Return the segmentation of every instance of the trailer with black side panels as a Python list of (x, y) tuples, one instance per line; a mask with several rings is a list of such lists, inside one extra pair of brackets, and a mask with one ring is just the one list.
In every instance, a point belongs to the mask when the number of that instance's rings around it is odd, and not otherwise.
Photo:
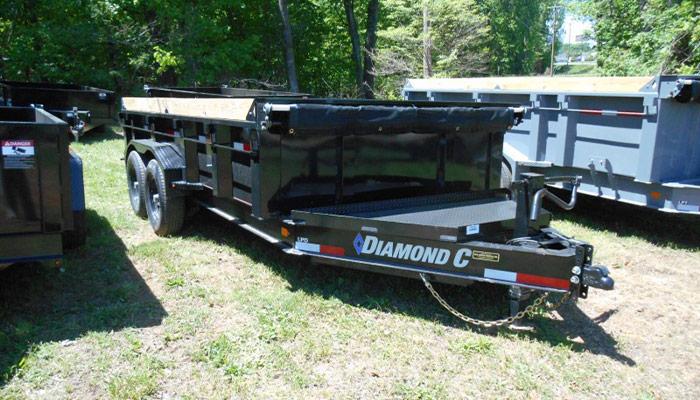
[(536, 173), (525, 174), (513, 184), (514, 191), (500, 187), (503, 138), (505, 130), (519, 122), (524, 110), (510, 107), (444, 103), (317, 99), (286, 97), (204, 98), (123, 98), (120, 118), (124, 131), (127, 184), (134, 213), (149, 220), (156, 234), (165, 236), (177, 233), (183, 225), (187, 204), (197, 204), (279, 247), (288, 254), (308, 257), (310, 261), (421, 279), (439, 300), (430, 281), (464, 285), (477, 280), (510, 286), (511, 317), (492, 324), (510, 323), (534, 291), (543, 294), (534, 302), (539, 305), (549, 293), (586, 298), (589, 287), (612, 289), (613, 281), (605, 267), (592, 263), (593, 247), (588, 243), (570, 238), (549, 227), (550, 214), (540, 208), (542, 197), (556, 198), (544, 188), (546, 183), (563, 182), (574, 185), (572, 201), (557, 200), (564, 206), (573, 205), (579, 176), (545, 177)]
[(0, 107), (0, 268), (15, 263), (34, 261), (53, 261), (60, 263), (64, 248), (77, 246), (84, 243), (86, 235), (82, 161), (69, 147), (70, 132), (67, 124), (41, 108), (23, 107)]
[(578, 192), (588, 195), (690, 217), (700, 217), (700, 75), (661, 75), (653, 77), (509, 77), (446, 79), (408, 79), (403, 89), (404, 99), (412, 101), (506, 102), (527, 107), (523, 123), (508, 130), (505, 135), (504, 152), (505, 170), (516, 177), (525, 172), (535, 172), (546, 176), (579, 175), (583, 178)]
[(115, 121), (116, 97), (113, 91), (81, 85), (25, 82), (0, 81), (0, 105), (9, 106), (27, 106), (40, 105), (55, 116), (67, 122), (70, 126), (75, 140), (78, 140), (85, 133)]

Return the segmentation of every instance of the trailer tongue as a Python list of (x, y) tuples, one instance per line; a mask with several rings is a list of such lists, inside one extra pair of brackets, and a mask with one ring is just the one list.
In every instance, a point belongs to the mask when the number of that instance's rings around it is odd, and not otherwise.
[[(526, 173), (509, 190), (500, 187), (503, 133), (522, 118), (523, 109), (481, 105), (402, 102), (253, 97), (234, 99), (124, 98), (121, 118), (126, 137), (127, 179), (135, 212), (148, 217), (157, 234), (175, 234), (183, 223), (185, 202), (199, 204), (282, 248), (290, 254), (307, 256), (313, 261), (370, 271), (423, 279), (430, 291), (443, 303), (429, 281), (459, 284), (482, 281), (511, 286), (511, 311), (515, 315), (523, 302), (533, 290), (586, 298), (588, 286), (610, 290), (614, 284), (605, 267), (592, 265), (592, 245), (566, 237), (549, 226), (550, 214), (540, 209), (540, 198), (554, 196), (544, 190), (544, 176)], [(558, 181), (577, 186), (578, 177), (557, 177)]]

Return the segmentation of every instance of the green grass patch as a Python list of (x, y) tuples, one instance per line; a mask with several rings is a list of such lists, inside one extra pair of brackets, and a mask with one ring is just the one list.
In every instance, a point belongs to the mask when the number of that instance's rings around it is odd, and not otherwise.
[(153, 357), (144, 356), (136, 358), (131, 362), (129, 367), (122, 370), (115, 371), (115, 374), (107, 381), (107, 390), (110, 398), (117, 400), (138, 400), (146, 398), (155, 394), (159, 387), (159, 378), (165, 365)]

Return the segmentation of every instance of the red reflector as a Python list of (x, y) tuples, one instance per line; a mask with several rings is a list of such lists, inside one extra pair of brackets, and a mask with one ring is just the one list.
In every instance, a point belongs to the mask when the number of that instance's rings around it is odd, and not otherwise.
[(603, 115), (603, 114), (602, 110), (584, 109), (582, 109), (581, 112), (582, 114), (595, 115)]
[(518, 273), (516, 282), (520, 283), (541, 286), (557, 288), (562, 289), (569, 289), (570, 283), (568, 280), (532, 275), (522, 273)]
[(172, 135), (174, 135), (174, 130), (167, 130), (167, 134)]
[(243, 145), (244, 151), (251, 151), (251, 145), (247, 143), (244, 143), (244, 147)]
[(329, 254), (333, 255), (344, 256), (345, 252), (344, 253), (344, 248), (331, 246), (321, 245), (320, 248), (320, 252), (324, 254)]

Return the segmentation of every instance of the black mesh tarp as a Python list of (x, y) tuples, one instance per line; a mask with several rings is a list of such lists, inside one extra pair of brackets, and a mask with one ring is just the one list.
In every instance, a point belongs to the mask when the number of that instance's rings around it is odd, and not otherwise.
[(289, 114), (289, 127), (296, 135), (311, 134), (358, 135), (377, 134), (426, 133), (459, 133), (504, 132), (513, 125), (515, 117), (513, 109), (505, 107), (486, 107), (482, 108), (464, 107), (421, 107), (370, 105), (348, 106), (317, 104), (298, 104), (291, 107)]

